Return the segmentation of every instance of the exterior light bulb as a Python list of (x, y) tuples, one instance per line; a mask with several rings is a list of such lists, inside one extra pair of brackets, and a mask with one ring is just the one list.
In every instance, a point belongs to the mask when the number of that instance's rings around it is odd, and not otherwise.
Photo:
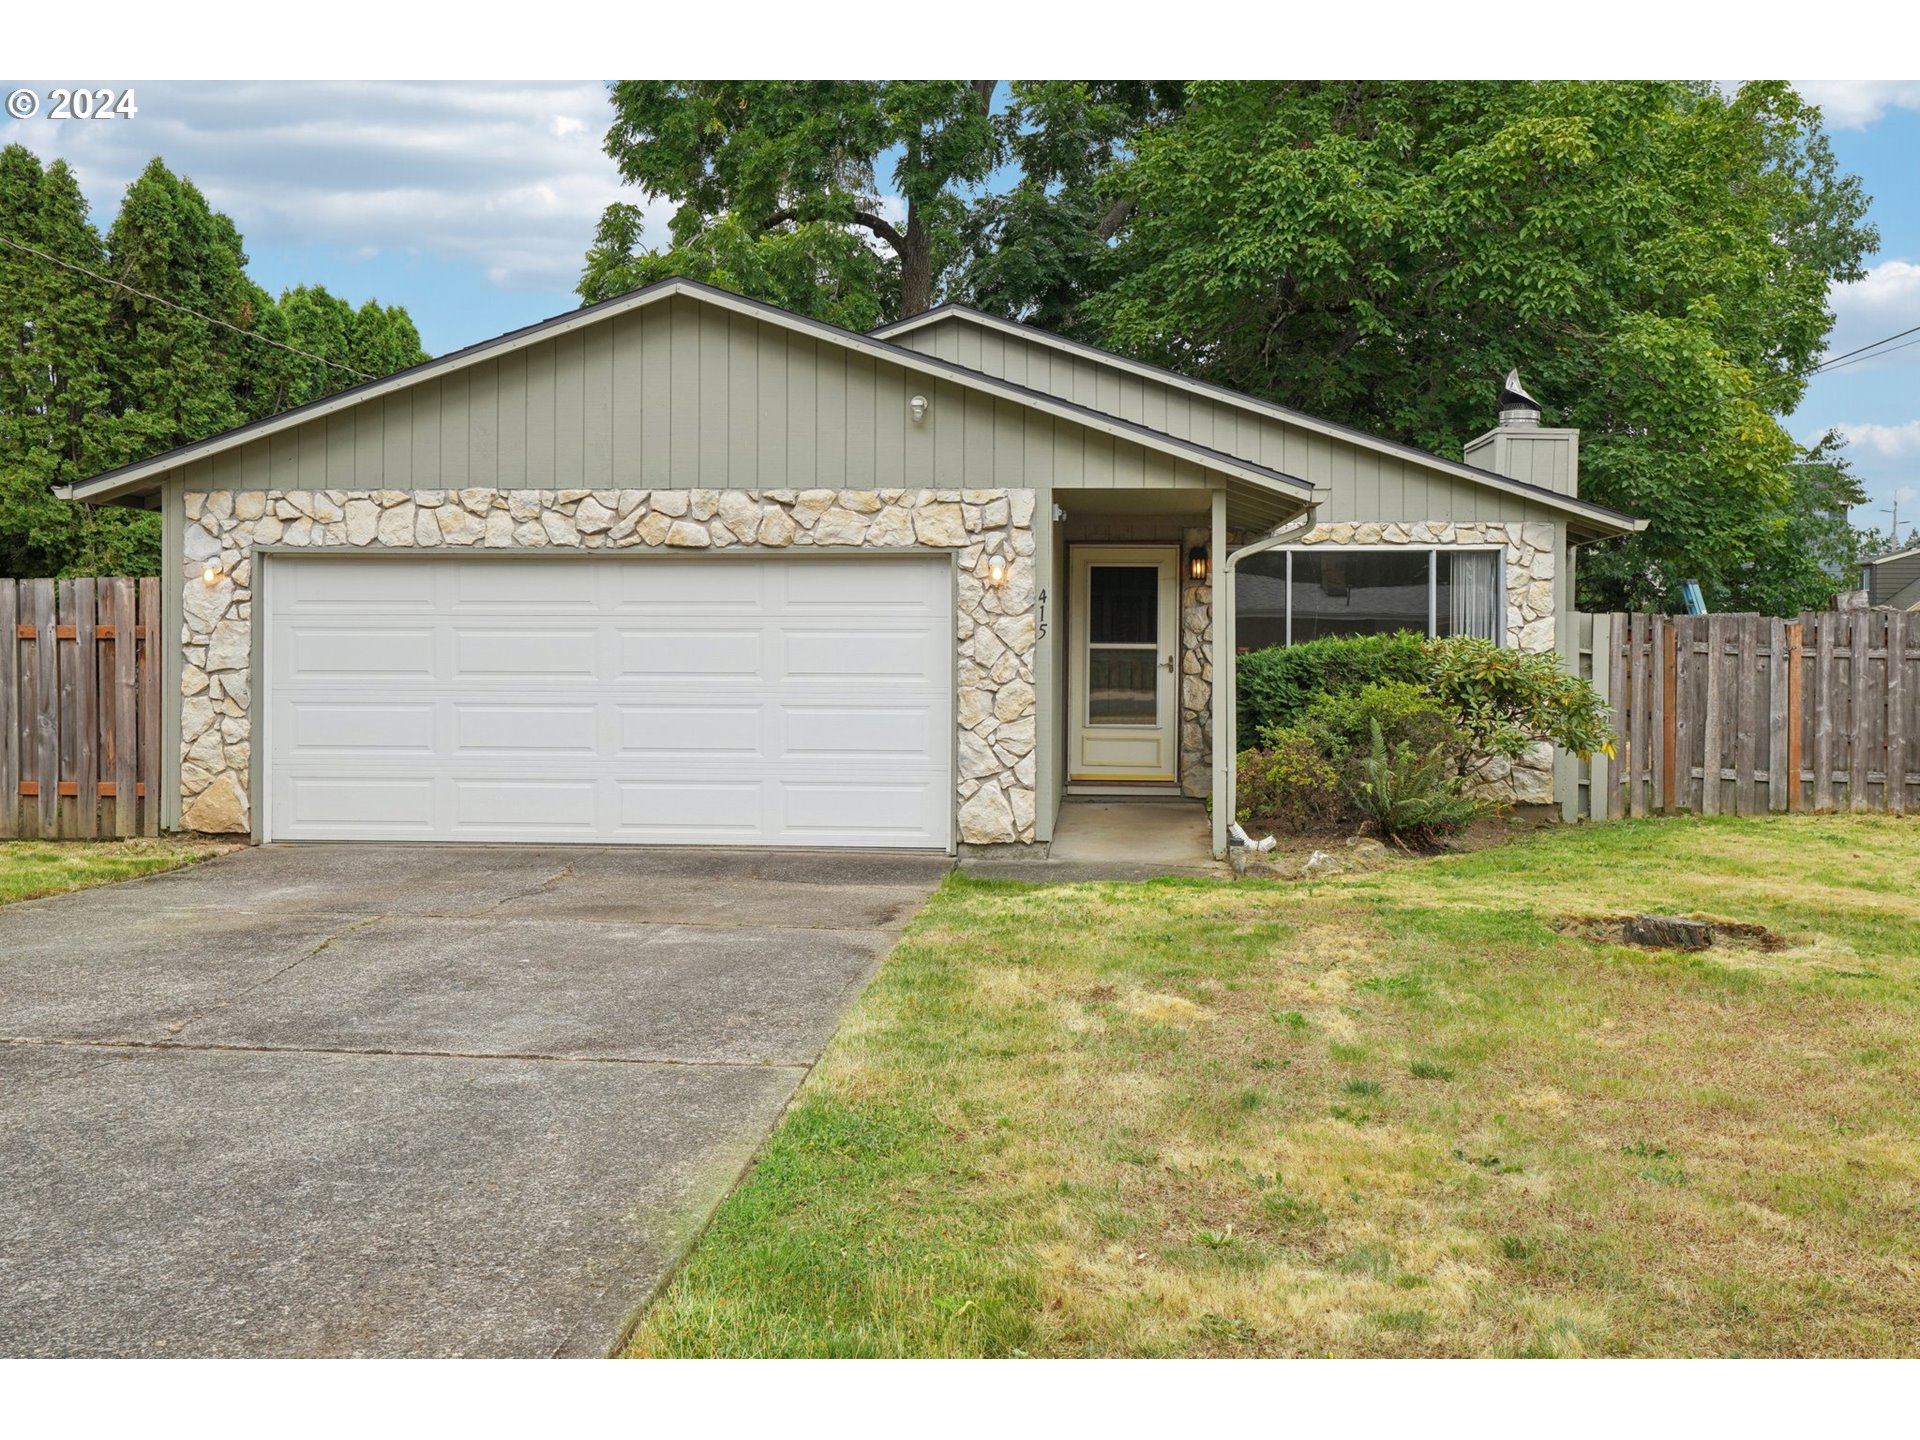
[(1007, 575), (1007, 568), (1005, 560), (998, 556), (993, 556), (988, 563), (987, 580), (992, 587), (998, 589), (1004, 585)]
[(919, 423), (925, 419), (929, 406), (928, 398), (923, 395), (917, 394), (910, 398), (908, 403), (911, 416), (915, 423)]
[(222, 578), (223, 572), (217, 564), (209, 564), (203, 571), (201, 579), (208, 588), (217, 586)]

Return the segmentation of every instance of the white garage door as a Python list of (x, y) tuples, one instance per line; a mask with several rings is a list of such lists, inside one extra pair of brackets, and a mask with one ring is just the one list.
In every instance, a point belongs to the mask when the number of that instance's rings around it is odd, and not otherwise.
[(267, 689), (264, 770), (268, 838), (946, 847), (950, 836), (953, 639), (950, 568), (943, 557), (649, 557), (274, 557), (267, 562), (264, 636)]

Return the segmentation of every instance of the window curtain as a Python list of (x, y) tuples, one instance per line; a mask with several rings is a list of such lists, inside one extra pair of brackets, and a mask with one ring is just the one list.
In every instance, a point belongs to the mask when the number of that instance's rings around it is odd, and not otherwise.
[(1498, 633), (1497, 553), (1489, 551), (1454, 551), (1449, 558), (1449, 633), (1495, 639)]

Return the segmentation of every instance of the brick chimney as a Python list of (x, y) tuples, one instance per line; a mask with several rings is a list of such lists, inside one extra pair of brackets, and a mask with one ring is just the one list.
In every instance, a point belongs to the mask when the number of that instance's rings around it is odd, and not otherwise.
[(1538, 402), (1524, 389), (1517, 370), (1510, 370), (1501, 389), (1497, 426), (1466, 444), (1464, 455), (1467, 464), (1572, 497), (1578, 496), (1578, 429), (1541, 426), (1542, 410)]

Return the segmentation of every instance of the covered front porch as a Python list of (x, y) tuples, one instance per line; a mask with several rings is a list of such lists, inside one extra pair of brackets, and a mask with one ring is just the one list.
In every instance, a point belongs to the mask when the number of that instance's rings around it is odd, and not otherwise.
[[(1213, 488), (1055, 490), (1053, 497), (1050, 564), (1039, 652), (1049, 683), (1042, 686), (1041, 727), (1051, 774), (1041, 788), (1041, 839), (1057, 840), (1062, 826), (1089, 819), (1091, 811), (1068, 812), (1073, 803), (1138, 804), (1185, 800), (1211, 859), (1226, 854), (1230, 804), (1211, 816), (1191, 802), (1206, 800), (1220, 784), (1218, 761), (1235, 743), (1231, 705), (1215, 703), (1222, 687), (1216, 674), (1230, 629), (1222, 561), (1236, 549), (1311, 514), (1301, 496), (1263, 485), (1237, 483)], [(1122, 836), (1127, 818), (1158, 818), (1154, 811), (1112, 811), (1106, 816), (1108, 833)]]

